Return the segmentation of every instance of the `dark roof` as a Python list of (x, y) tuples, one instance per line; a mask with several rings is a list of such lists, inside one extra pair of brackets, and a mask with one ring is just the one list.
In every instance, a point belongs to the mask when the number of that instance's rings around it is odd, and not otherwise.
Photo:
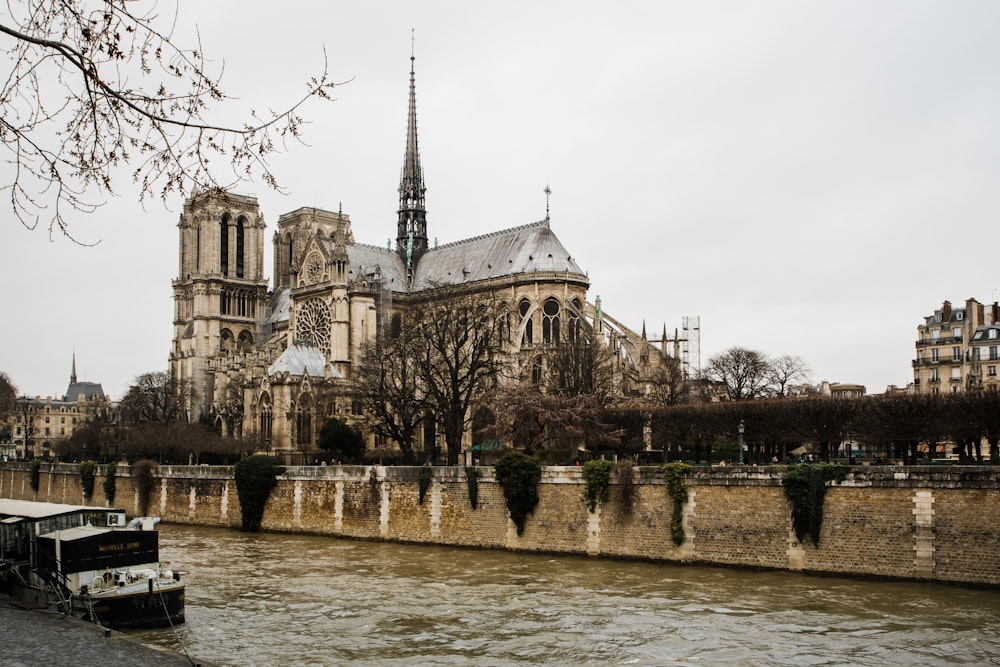
[(71, 382), (63, 400), (67, 402), (77, 402), (81, 397), (85, 400), (102, 399), (106, 398), (104, 391), (100, 383), (86, 382)]

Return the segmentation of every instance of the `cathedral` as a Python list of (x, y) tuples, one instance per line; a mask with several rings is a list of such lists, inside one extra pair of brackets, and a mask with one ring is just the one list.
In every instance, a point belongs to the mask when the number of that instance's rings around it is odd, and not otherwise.
[[(264, 277), (264, 224), (256, 198), (217, 190), (195, 194), (186, 201), (178, 223), (180, 240), (178, 277), (173, 281), (174, 330), (169, 360), (171, 378), (190, 390), (189, 420), (212, 420), (224, 434), (251, 440), (259, 452), (281, 455), (289, 464), (313, 460), (318, 433), (325, 421), (334, 416), (365, 427), (366, 418), (354, 386), (363, 343), (374, 339), (385, 322), (407, 308), (419, 307), (419, 296), (450, 285), (480, 294), (500, 295), (510, 305), (515, 319), (505, 352), (523, 368), (536, 368), (544, 348), (559, 345), (571, 325), (584, 325), (614, 353), (616, 393), (623, 399), (643, 396), (651, 371), (678, 359), (676, 335), (671, 355), (666, 333), (656, 345), (632, 331), (602, 312), (599, 298), (588, 302), (589, 277), (555, 235), (548, 212), (543, 220), (439, 246), (429, 244), (424, 179), (418, 148), (414, 62), (411, 56), (405, 153), (400, 185), (395, 249), (356, 242), (349, 214), (304, 207), (279, 216), (273, 239), (273, 285)], [(424, 444), (438, 437), (432, 425), (419, 435)], [(385, 444), (368, 435), (368, 447)]]

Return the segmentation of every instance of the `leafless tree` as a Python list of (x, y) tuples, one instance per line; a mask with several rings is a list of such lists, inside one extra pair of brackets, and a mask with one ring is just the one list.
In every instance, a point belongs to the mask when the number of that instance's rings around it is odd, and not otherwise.
[(767, 394), (770, 381), (770, 364), (768, 358), (761, 352), (740, 347), (733, 347), (710, 358), (703, 371), (704, 378), (723, 385), (730, 400), (745, 400), (763, 397)]
[(373, 418), (372, 428), (377, 434), (387, 436), (399, 446), (405, 464), (415, 463), (414, 438), (424, 420), (427, 408), (422, 396), (417, 358), (418, 348), (415, 334), (419, 329), (413, 317), (401, 318), (399, 329), (381, 333), (377, 339), (362, 346), (361, 362), (356, 374), (359, 379), (359, 389), (366, 412)]
[(495, 422), (476, 435), (485, 439), (496, 439), (514, 446), (551, 463), (566, 463), (576, 456), (579, 448), (593, 449), (617, 443), (621, 436), (612, 426), (600, 420), (600, 406), (593, 395), (560, 396), (540, 393), (537, 387), (526, 385), (507, 385), (491, 393), (487, 401), (495, 418)]
[(546, 357), (547, 372), (545, 382), (547, 393), (565, 397), (588, 395), (594, 397), (599, 404), (605, 404), (613, 393), (614, 373), (614, 355), (608, 347), (587, 328), (581, 327), (573, 340), (563, 342), (547, 350)]
[(790, 385), (797, 382), (808, 382), (812, 371), (806, 362), (800, 357), (792, 355), (782, 355), (770, 360), (770, 384), (776, 396), (785, 396)]
[(495, 387), (499, 378), (509, 372), (509, 366), (503, 354), (503, 345), (510, 335), (508, 305), (490, 294), (463, 293), (453, 288), (438, 288), (417, 306), (420, 314), (414, 324), (415, 360), (425, 403), (443, 429), (447, 448), (447, 461), (449, 465), (457, 464), (462, 445), (462, 437), (472, 419), (471, 406), (487, 391)]
[(651, 372), (648, 380), (650, 389), (648, 399), (659, 405), (670, 406), (680, 403), (684, 397), (688, 395), (688, 385), (681, 367), (680, 360), (673, 357), (666, 356), (662, 360), (660, 365)]
[[(177, 15), (158, 16), (156, 3), (132, 0), (10, 0), (0, 20), (0, 48), (9, 67), (0, 84), (0, 140), (12, 169), (1, 190), (7, 193), (13, 214), (29, 229), (47, 217), (50, 238), (56, 230), (72, 239), (65, 207), (91, 213), (115, 192), (116, 169), (127, 164), (141, 189), (141, 199), (216, 187), (230, 187), (240, 180), (256, 178), (277, 189), (278, 183), (267, 163), (270, 155), (300, 137), (302, 104), (313, 98), (328, 99), (333, 86), (326, 71), (306, 81), (302, 96), (280, 111), (261, 114), (251, 111), (245, 122), (236, 126), (214, 125), (207, 116), (216, 105), (230, 99), (220, 86), (221, 70), (214, 72), (199, 40), (188, 48), (173, 41)], [(228, 162), (233, 172), (223, 179), (216, 169)]]
[(157, 371), (143, 374), (137, 377), (120, 404), (123, 421), (128, 424), (154, 423), (166, 425), (180, 421), (187, 421), (184, 406), (194, 402), (193, 389), (188, 381), (177, 381), (165, 372)]

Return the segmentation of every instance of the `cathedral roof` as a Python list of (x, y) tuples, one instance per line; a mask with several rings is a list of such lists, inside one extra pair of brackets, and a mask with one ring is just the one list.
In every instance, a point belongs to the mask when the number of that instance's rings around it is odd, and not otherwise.
[(371, 280), (377, 269), (386, 287), (395, 291), (405, 291), (405, 272), (402, 260), (399, 255), (389, 249), (363, 244), (351, 244), (346, 247), (349, 260), (352, 281), (365, 280)]
[(465, 283), (494, 278), (538, 272), (566, 272), (584, 276), (583, 272), (550, 228), (548, 219), (445, 245), (427, 251), (420, 259), (415, 271), (413, 287), (415, 291), (443, 285)]
[[(312, 378), (321, 378), (325, 376), (326, 364), (325, 356), (320, 349), (308, 344), (300, 343), (292, 343), (271, 365), (266, 372), (270, 376), (280, 373), (287, 373), (292, 376), (302, 376), (307, 372)], [(339, 378), (343, 376), (333, 367), (331, 376)]]

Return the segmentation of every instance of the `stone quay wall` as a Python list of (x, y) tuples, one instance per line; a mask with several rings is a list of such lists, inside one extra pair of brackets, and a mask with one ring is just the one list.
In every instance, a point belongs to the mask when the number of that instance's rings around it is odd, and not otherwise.
[[(612, 480), (610, 499), (590, 513), (583, 498), (586, 486), (579, 467), (545, 467), (539, 489), (540, 502), (519, 536), (509, 518), (502, 492), (490, 467), (478, 467), (478, 508), (472, 509), (465, 469), (436, 467), (423, 503), (419, 502), (419, 468), (371, 466), (288, 467), (268, 500), (261, 530), (428, 544), (771, 569), (801, 572), (1000, 586), (1000, 469), (988, 467), (855, 467), (843, 482), (832, 484), (826, 493), (819, 547), (796, 538), (780, 478), (786, 469), (778, 467), (692, 468), (687, 477), (688, 499), (682, 509), (685, 540), (679, 547), (671, 538), (672, 503), (658, 467), (636, 468), (633, 501), (629, 509), (620, 498), (620, 486)], [(231, 467), (159, 466), (147, 513), (170, 523), (240, 528), (240, 505)], [(109, 505), (103, 491), (105, 466), (96, 468), (94, 496), (85, 503), (77, 464), (42, 464), (37, 493), (31, 489), (29, 464), (21, 462), (0, 464), (0, 497), (70, 504)], [(131, 516), (139, 514), (138, 494), (126, 466), (117, 467), (115, 503)]]

